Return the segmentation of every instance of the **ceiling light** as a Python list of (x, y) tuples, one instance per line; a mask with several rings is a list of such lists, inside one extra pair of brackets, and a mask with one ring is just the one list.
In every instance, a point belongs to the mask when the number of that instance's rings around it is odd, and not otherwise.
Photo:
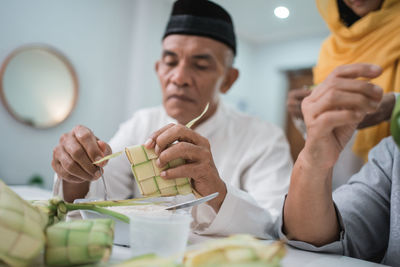
[(275, 16), (281, 19), (286, 19), (289, 15), (290, 14), (289, 9), (283, 6), (278, 6), (280, 7), (276, 7), (274, 11)]

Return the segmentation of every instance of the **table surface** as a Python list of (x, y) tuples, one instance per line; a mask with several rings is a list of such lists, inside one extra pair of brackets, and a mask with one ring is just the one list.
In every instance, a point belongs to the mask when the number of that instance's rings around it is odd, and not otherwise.
[[(301, 250), (288, 246), (286, 246), (287, 252), (285, 256), (281, 262), (281, 267), (292, 267), (296, 266), (309, 267), (338, 267), (336, 266), (345, 267), (368, 267), (385, 266), (380, 264), (379, 264), (339, 255), (319, 253), (315, 253)], [(110, 260), (110, 263), (115, 263), (123, 261), (131, 258), (130, 249), (131, 248), (114, 245)], [(263, 242), (271, 243), (275, 241), (267, 240)], [(189, 245), (188, 248), (189, 249), (196, 245)]]
[[(282, 267), (300, 266), (309, 267), (318, 267), (322, 266), (327, 267), (335, 266), (346, 267), (352, 267), (365, 266), (369, 267), (378, 266), (385, 266), (378, 264), (360, 260), (344, 256), (338, 255), (320, 253), (316, 253), (299, 250), (293, 247), (287, 246), (287, 253), (281, 263)], [(29, 200), (36, 199), (46, 199), (51, 198), (52, 195), (50, 191), (35, 187), (25, 186), (10, 186), (14, 191), (22, 197)], [(131, 258), (130, 249), (131, 248), (114, 245), (110, 261), (112, 263), (119, 262)], [(188, 247), (189, 249), (199, 243), (212, 239), (214, 237), (208, 237), (191, 234), (189, 241), (190, 245)], [(264, 241), (269, 243), (274, 241)]]
[[(345, 267), (367, 267), (386, 266), (379, 264), (375, 263), (356, 259), (340, 255), (320, 253), (310, 252), (301, 250), (291, 247), (287, 245), (287, 252), (281, 263), (281, 267), (292, 267), (296, 266), (309, 267), (338, 267), (336, 266)], [(130, 249), (131, 248), (114, 245), (110, 260), (111, 263), (115, 263), (123, 261), (131, 258)], [(213, 238), (207, 237), (199, 236), (192, 234), (189, 241), (193, 244), (188, 246), (188, 249), (195, 246), (199, 243), (212, 239)], [(267, 243), (271, 243), (275, 241), (269, 240), (263, 241)]]

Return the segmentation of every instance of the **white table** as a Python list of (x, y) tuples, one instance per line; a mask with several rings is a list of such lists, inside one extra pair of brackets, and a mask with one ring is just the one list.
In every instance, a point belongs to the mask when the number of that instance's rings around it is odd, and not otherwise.
[[(339, 255), (316, 253), (304, 251), (299, 250), (289, 246), (286, 246), (287, 250), (287, 253), (281, 263), (281, 267), (339, 267), (368, 267), (385, 266), (383, 265), (374, 263), (360, 260), (357, 259)], [(130, 253), (130, 249), (127, 247), (125, 247), (114, 245), (112, 254), (110, 259), (110, 263), (115, 263), (126, 260), (131, 258)], [(270, 243), (274, 241), (264, 241)], [(188, 246), (189, 249), (192, 246)]]
[(52, 192), (38, 187), (25, 185), (10, 185), (9, 187), (15, 192), (23, 198), (27, 200), (46, 200), (52, 197)]
[[(300, 250), (287, 246), (287, 253), (282, 262), (282, 267), (292, 267), (296, 266), (309, 267), (338, 267), (336, 266), (345, 267), (358, 267), (365, 266), (369, 267), (378, 266), (384, 266), (382, 265), (339, 255), (319, 253), (314, 253)], [(29, 200), (36, 199), (46, 199), (51, 198), (52, 194), (50, 191), (35, 187), (25, 186), (12, 186), (10, 187), (22, 197)], [(129, 259), (131, 257), (130, 248), (114, 245), (112, 254), (110, 259), (110, 263), (114, 263)], [(192, 233), (189, 240), (190, 244), (196, 244), (212, 239), (212, 237), (199, 236)], [(274, 242), (272, 241), (264, 241), (267, 242)]]

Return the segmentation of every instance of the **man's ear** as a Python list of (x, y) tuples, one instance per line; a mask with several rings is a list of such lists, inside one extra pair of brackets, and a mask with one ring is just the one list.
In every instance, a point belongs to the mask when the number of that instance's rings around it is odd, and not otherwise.
[(220, 90), (220, 92), (224, 94), (227, 93), (233, 84), (237, 79), (239, 76), (239, 70), (235, 68), (231, 67), (228, 71), (226, 75), (225, 80)]
[(157, 74), (158, 72), (160, 62), (158, 59), (155, 63), (155, 70)]

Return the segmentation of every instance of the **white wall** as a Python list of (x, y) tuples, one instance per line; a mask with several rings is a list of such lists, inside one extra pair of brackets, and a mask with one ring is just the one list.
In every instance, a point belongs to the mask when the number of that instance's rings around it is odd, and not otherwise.
[(284, 71), (301, 68), (314, 66), (317, 60), (321, 43), (326, 38), (326, 34), (321, 36), (292, 41), (282, 42), (263, 45), (259, 45), (255, 53), (257, 54), (257, 60), (254, 61), (253, 74), (255, 78), (250, 99), (249, 100), (256, 108), (255, 113), (262, 118), (285, 128), (286, 109), (287, 83), (286, 77)]
[(234, 62), (234, 66), (239, 70), (239, 76), (237, 80), (233, 85), (231, 89), (224, 95), (221, 96), (224, 102), (239, 109), (244, 112), (254, 114), (254, 109), (251, 104), (249, 100), (251, 96), (250, 93), (253, 87), (254, 80), (254, 61), (256, 60), (256, 56), (255, 52), (256, 46), (239, 38), (238, 37), (237, 44), (237, 54)]
[(34, 129), (14, 121), (1, 104), (0, 111), (0, 178), (11, 184), (17, 184), (26, 183), (29, 177), (36, 173), (45, 177), (48, 187), (50, 186), (53, 173), (51, 167), (52, 151), (62, 133), (69, 131), (75, 124), (83, 124), (91, 127), (100, 138), (109, 139), (124, 116), (125, 92), (128, 82), (128, 67), (129, 59), (126, 54), (130, 47), (131, 38), (129, 34), (132, 29), (132, 15), (134, 11), (134, 2), (129, 0), (111, 1), (104, 0), (68, 1), (57, 1), (45, 0), (27, 1), (0, 1), (0, 61), (3, 61), (9, 52), (22, 45), (36, 43), (50, 45), (63, 52), (75, 68), (79, 81), (79, 97), (77, 105), (71, 116), (63, 123), (57, 127), (45, 130)]
[(134, 19), (131, 33), (132, 37), (132, 48), (128, 56), (130, 61), (129, 90), (126, 99), (126, 117), (129, 117), (132, 113), (140, 108), (160, 105), (161, 101), (161, 91), (158, 79), (155, 72), (155, 62), (161, 57), (162, 38), (170, 13), (172, 5), (172, 1), (158, 0), (140, 0), (136, 2), (136, 8), (133, 15)]
[(240, 69), (240, 77), (238, 81), (223, 99), (230, 104), (245, 112), (253, 115), (284, 128), (286, 115), (287, 80), (284, 71), (314, 66), (317, 60), (320, 46), (326, 35), (299, 40), (267, 44), (253, 44), (241, 40), (239, 43), (239, 54), (235, 65)]

